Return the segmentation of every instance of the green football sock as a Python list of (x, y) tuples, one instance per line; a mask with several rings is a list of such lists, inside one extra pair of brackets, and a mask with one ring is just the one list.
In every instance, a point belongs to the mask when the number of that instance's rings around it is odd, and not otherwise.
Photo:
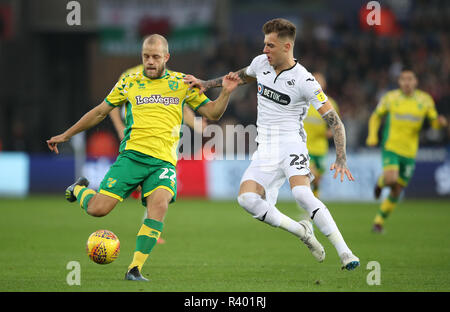
[(143, 224), (140, 229), (137, 235), (136, 243), (136, 247), (134, 253), (133, 259), (128, 269), (130, 269), (136, 266), (138, 267), (139, 271), (141, 271), (142, 267), (156, 243), (160, 236), (163, 228), (163, 223), (159, 221), (152, 219), (145, 219)]

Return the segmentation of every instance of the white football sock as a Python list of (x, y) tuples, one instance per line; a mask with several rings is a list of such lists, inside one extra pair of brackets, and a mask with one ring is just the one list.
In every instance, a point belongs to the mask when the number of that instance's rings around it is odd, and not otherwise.
[(238, 203), (248, 212), (255, 218), (268, 224), (275, 227), (279, 227), (293, 234), (298, 237), (302, 237), (305, 235), (305, 231), (304, 227), (297, 222), (287, 216), (283, 214), (274, 206), (269, 204), (266, 200), (262, 199), (260, 195), (252, 192), (248, 192), (242, 194), (238, 196)]
[(335, 222), (326, 206), (318, 199), (314, 195), (310, 188), (306, 186), (295, 186), (292, 190), (292, 194), (299, 205), (307, 211), (315, 224), (324, 235), (326, 235), (337, 251), (338, 255), (340, 255), (344, 252), (351, 252), (344, 240)]

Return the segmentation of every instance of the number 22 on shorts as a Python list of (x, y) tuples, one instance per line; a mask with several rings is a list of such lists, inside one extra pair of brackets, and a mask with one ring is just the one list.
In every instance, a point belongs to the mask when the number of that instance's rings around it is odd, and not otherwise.
[[(176, 171), (173, 169), (163, 168), (162, 167), (163, 171), (159, 177), (159, 179), (169, 179), (174, 182), (175, 182), (176, 175)], [(169, 170), (172, 174), (170, 176), (166, 175), (169, 173)]]

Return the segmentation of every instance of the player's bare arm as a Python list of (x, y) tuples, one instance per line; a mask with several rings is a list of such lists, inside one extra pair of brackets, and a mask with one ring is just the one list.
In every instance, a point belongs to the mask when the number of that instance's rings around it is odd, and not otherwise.
[(114, 126), (118, 135), (118, 136), (121, 141), (124, 137), (124, 132), (125, 126), (122, 120), (120, 115), (119, 108), (115, 109), (113, 109), (109, 114), (109, 115)]
[(46, 141), (49, 149), (59, 155), (59, 152), (57, 146), (58, 143), (62, 143), (67, 141), (76, 134), (91, 128), (99, 123), (106, 118), (113, 108), (104, 101), (103, 102), (88, 112), (76, 123), (62, 134), (53, 137)]
[(208, 103), (198, 109), (198, 112), (203, 116), (211, 120), (219, 120), (225, 111), (227, 107), (229, 99), (231, 94), (238, 85), (240, 81), (230, 76), (231, 73), (223, 77), (223, 84), (221, 92), (216, 100), (208, 102)]
[[(198, 87), (201, 93), (205, 92), (211, 88), (222, 87), (223, 80), (225, 76), (205, 81), (199, 79), (191, 75), (187, 75), (183, 80), (191, 87)], [(233, 73), (226, 75), (230, 77), (234, 79), (240, 78), (239, 85), (250, 83), (257, 80), (255, 78), (247, 75), (246, 72), (247, 66)]]
[(369, 119), (368, 128), (368, 135), (366, 141), (366, 145), (370, 147), (374, 147), (377, 146), (378, 142), (378, 131), (381, 124), (382, 118), (375, 112), (373, 113), (372, 113)]
[(183, 111), (183, 119), (185, 124), (192, 129), (197, 132), (202, 133), (205, 128), (206, 128), (208, 124), (206, 120), (206, 118), (202, 118), (200, 125), (201, 126), (197, 125), (196, 127), (196, 116), (192, 109), (188, 108), (188, 106), (184, 106)]
[(327, 123), (333, 134), (334, 141), (336, 150), (336, 161), (331, 165), (330, 170), (335, 170), (334, 179), (340, 174), (341, 183), (344, 179), (345, 174), (350, 181), (355, 181), (350, 171), (347, 167), (346, 158), (346, 141), (345, 130), (344, 126), (337, 113), (334, 109), (328, 100), (323, 106), (318, 109), (319, 113), (321, 113), (322, 117)]

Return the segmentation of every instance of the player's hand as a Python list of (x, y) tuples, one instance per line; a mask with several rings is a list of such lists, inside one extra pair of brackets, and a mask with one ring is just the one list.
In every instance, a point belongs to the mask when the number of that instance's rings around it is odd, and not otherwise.
[(441, 126), (442, 127), (446, 127), (448, 126), (448, 122), (445, 116), (441, 115), (439, 115), (438, 118), (439, 123)]
[(241, 81), (241, 80), (237, 74), (232, 72), (231, 72), (225, 76), (224, 77), (222, 83), (222, 88), (227, 91), (231, 93), (232, 92), (235, 90)]
[(350, 171), (347, 167), (345, 163), (345, 162), (340, 161), (336, 160), (336, 162), (331, 165), (330, 170), (331, 171), (335, 170), (335, 172), (333, 177), (335, 180), (340, 173), (340, 181), (343, 182), (344, 178), (346, 175), (349, 181), (353, 181), (355, 180), (352, 175)]
[(379, 139), (375, 138), (368, 137), (366, 140), (366, 145), (370, 147), (374, 147), (377, 146), (378, 142), (378, 140)]
[(199, 88), (199, 94), (201, 94), (205, 92), (207, 90), (204, 84), (204, 81), (201, 80), (192, 75), (186, 75), (183, 79), (186, 84), (188, 84), (190, 89), (193, 88)]
[(49, 149), (57, 154), (59, 154), (59, 151), (56, 144), (61, 143), (68, 141), (69, 139), (66, 135), (62, 134), (55, 136), (50, 139), (46, 141)]

